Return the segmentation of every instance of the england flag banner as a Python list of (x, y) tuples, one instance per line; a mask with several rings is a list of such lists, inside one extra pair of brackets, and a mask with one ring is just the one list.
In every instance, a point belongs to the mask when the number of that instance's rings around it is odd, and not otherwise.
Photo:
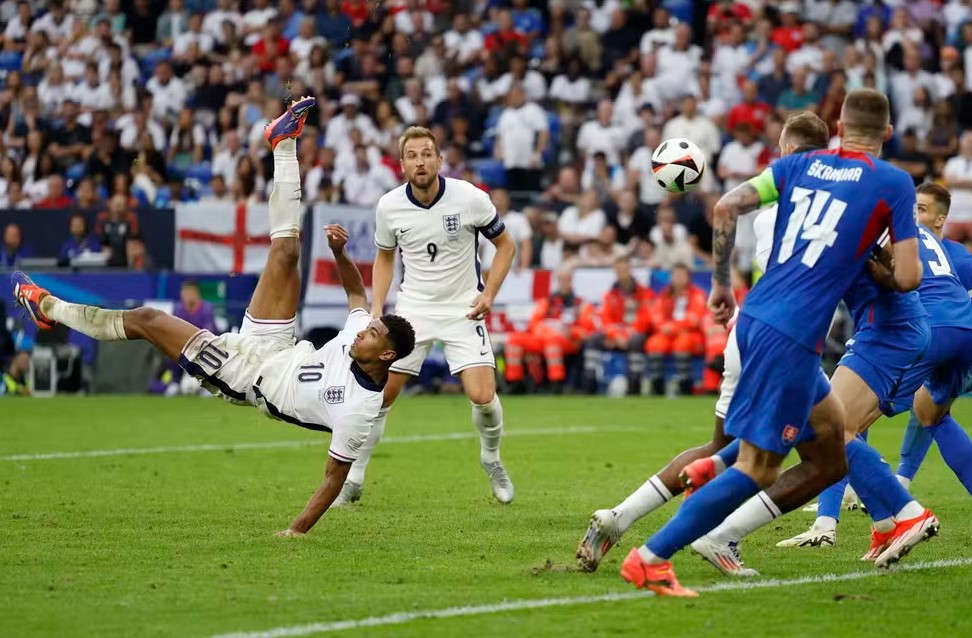
[(177, 272), (206, 273), (258, 274), (264, 269), (270, 244), (268, 208), (266, 204), (208, 202), (177, 204), (175, 214), (176, 232), (175, 265)]

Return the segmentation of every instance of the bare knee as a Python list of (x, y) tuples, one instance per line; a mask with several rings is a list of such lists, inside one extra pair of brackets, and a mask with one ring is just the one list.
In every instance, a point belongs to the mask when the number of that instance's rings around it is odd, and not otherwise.
[(126, 334), (130, 339), (145, 339), (147, 334), (151, 331), (151, 326), (166, 314), (159, 309), (147, 307), (139, 307), (125, 312), (123, 316), (123, 321)]
[(268, 258), (268, 263), (272, 263), (281, 268), (289, 268), (296, 267), (300, 254), (300, 242), (299, 238), (291, 237), (281, 237), (272, 240)]
[(476, 387), (478, 388), (471, 388), (467, 390), (467, 397), (473, 404), (480, 405), (485, 405), (491, 403), (495, 394), (495, 388)]

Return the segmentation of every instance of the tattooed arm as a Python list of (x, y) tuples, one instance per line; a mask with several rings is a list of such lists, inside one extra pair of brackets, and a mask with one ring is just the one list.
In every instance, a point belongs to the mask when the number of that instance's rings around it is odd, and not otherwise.
[(735, 241), (736, 227), (739, 216), (755, 211), (763, 205), (775, 199), (776, 191), (771, 172), (767, 169), (764, 173), (741, 184), (723, 196), (715, 205), (713, 224), (713, 257), (714, 265), (712, 290), (709, 301), (709, 306), (718, 322), (726, 324), (731, 318), (736, 305), (731, 286), (731, 259)]

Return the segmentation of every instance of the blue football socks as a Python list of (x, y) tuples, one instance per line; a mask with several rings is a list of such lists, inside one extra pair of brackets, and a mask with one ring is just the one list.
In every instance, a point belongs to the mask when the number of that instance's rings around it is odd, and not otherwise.
[(657, 557), (667, 560), (679, 550), (714, 529), (741, 504), (760, 491), (759, 485), (747, 475), (733, 467), (729, 467), (727, 470), (695, 492), (690, 499), (685, 500), (674, 517), (644, 544)]
[(926, 428), (937, 444), (942, 457), (948, 466), (959, 479), (964, 487), (972, 494), (972, 440), (962, 427), (949, 413), (936, 425)]
[(921, 426), (912, 409), (901, 445), (900, 459), (897, 474), (909, 480), (913, 480), (925, 457), (933, 441), (933, 437), (929, 429)]

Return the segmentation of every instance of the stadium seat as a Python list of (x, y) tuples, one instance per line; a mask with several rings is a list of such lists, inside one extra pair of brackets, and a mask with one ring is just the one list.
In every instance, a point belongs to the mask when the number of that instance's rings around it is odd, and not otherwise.
[(186, 170), (184, 176), (186, 180), (193, 179), (197, 180), (202, 184), (207, 184), (210, 182), (212, 175), (212, 165), (208, 162), (202, 162), (199, 164), (195, 164)]
[(492, 188), (506, 186), (506, 180), (505, 169), (500, 161), (491, 159), (483, 159), (479, 160), (473, 160), (471, 163), (473, 169), (481, 178), (486, 185)]

